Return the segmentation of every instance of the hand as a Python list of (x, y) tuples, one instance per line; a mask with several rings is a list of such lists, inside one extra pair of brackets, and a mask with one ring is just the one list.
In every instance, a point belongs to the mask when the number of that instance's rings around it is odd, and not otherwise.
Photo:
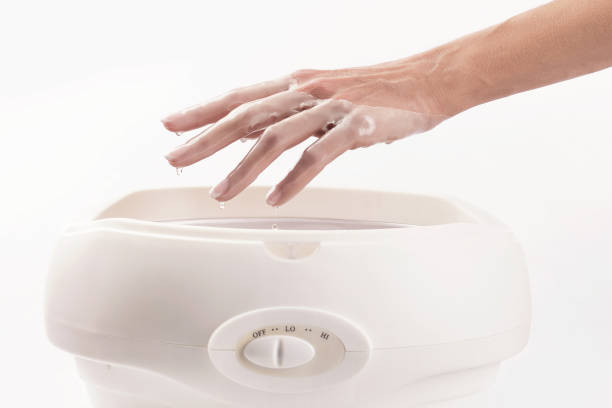
[(176, 132), (191, 130), (214, 122), (213, 125), (166, 156), (172, 166), (185, 167), (205, 158), (242, 137), (257, 138), (255, 145), (233, 171), (211, 191), (212, 198), (226, 202), (244, 189), (274, 160), (283, 152), (312, 136), (320, 137), (304, 151), (297, 164), (267, 196), (267, 203), (276, 206), (285, 203), (302, 189), (329, 163), (345, 151), (382, 142), (389, 142), (430, 129), (449, 117), (479, 104), (612, 66), (612, 53), (609, 45), (612, 40), (612, 2), (608, 0), (556, 0), (494, 26), (461, 38), (410, 58), (369, 67), (326, 71), (309, 70), (299, 71), (285, 78), (235, 90), (208, 103), (171, 115), (162, 121), (167, 129)]
[(332, 71), (299, 71), (285, 78), (234, 90), (208, 103), (193, 107), (165, 118), (162, 122), (169, 131), (178, 132), (195, 129), (210, 123), (216, 123), (166, 156), (172, 167), (185, 167), (202, 160), (241, 138), (257, 138), (256, 143), (234, 170), (211, 191), (211, 196), (220, 201), (230, 200), (254, 181), (259, 174), (283, 152), (312, 136), (320, 138), (304, 151), (297, 164), (267, 196), (267, 204), (277, 206), (287, 202), (309, 183), (325, 166), (345, 151), (382, 142), (388, 143), (412, 134), (428, 130), (447, 118), (434, 98), (435, 93), (426, 72), (418, 72), (422, 67), (418, 63), (410, 64), (405, 61), (372, 67)]

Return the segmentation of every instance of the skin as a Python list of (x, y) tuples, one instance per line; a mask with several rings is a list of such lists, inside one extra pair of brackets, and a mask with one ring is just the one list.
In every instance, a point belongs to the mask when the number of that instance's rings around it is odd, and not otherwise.
[(166, 129), (177, 133), (213, 124), (198, 135), (165, 156), (171, 165), (178, 168), (186, 167), (208, 157), (226, 146), (242, 138), (257, 138), (254, 146), (232, 172), (211, 190), (211, 196), (221, 202), (230, 200), (251, 184), (262, 171), (284, 151), (313, 136), (317, 138), (304, 152), (293, 169), (266, 196), (267, 203), (276, 207), (286, 203), (307, 185), (327, 164), (346, 151), (382, 142), (388, 143), (415, 133), (425, 132), (445, 120), (472, 107), (510, 95), (597, 71), (612, 66), (612, 0), (557, 0), (509, 19), (502, 23), (408, 58), (372, 66), (332, 70), (301, 70), (279, 79), (231, 91), (211, 101), (173, 114), (162, 120)]

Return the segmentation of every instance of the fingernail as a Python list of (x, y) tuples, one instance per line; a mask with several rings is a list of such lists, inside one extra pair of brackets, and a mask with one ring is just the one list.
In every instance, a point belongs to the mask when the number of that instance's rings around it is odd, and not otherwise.
[(165, 125), (175, 120), (180, 118), (183, 114), (180, 112), (175, 112), (177, 113), (173, 113), (161, 119), (161, 122)]
[(277, 205), (277, 204), (280, 199), (281, 195), (280, 191), (276, 188), (274, 188), (267, 194), (266, 199), (267, 204), (273, 206)]
[(214, 199), (216, 199), (225, 193), (226, 193), (229, 187), (229, 183), (227, 179), (224, 179), (224, 180), (214, 187), (210, 192), (210, 196)]
[(166, 154), (164, 157), (171, 163), (177, 161), (180, 157), (184, 155), (184, 153), (188, 150), (188, 146), (184, 145), (179, 145), (173, 150)]

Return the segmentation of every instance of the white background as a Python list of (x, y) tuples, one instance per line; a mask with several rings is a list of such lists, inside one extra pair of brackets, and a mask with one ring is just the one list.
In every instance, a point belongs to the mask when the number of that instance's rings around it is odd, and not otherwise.
[[(531, 0), (503, 1), (468, 0), (388, 1), (180, 2), (60, 1), (18, 2), (0, 6), (0, 134), (2, 138), (1, 232), (0, 337), (1, 385), (0, 406), (87, 407), (88, 402), (68, 356), (48, 344), (43, 329), (42, 298), (46, 269), (55, 238), (67, 224), (90, 216), (106, 203), (132, 190), (158, 186), (207, 185), (220, 181), (250, 146), (237, 144), (177, 176), (161, 156), (180, 140), (162, 129), (159, 119), (164, 115), (237, 86), (280, 76), (299, 68), (329, 68), (369, 64), (406, 56), (494, 23), (542, 2)], [(478, 107), (447, 122), (430, 132), (397, 143), (350, 152), (328, 167), (312, 184), (450, 194), (466, 199), (494, 213), (512, 227), (524, 245), (532, 274), (534, 316), (532, 339), (526, 351), (504, 364), (496, 389), (498, 404), (505, 407), (609, 407), (612, 374), (612, 160), (612, 69)], [(298, 157), (299, 148), (283, 156), (257, 180), (258, 185), (278, 182)]]

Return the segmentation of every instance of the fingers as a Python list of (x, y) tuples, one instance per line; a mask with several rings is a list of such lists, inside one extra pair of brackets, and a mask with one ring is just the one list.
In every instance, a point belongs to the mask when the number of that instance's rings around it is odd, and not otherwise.
[(330, 123), (335, 123), (350, 112), (352, 105), (344, 101), (328, 101), (313, 108), (288, 118), (267, 128), (246, 156), (230, 174), (220, 183), (211, 190), (211, 196), (220, 201), (226, 201), (232, 198), (243, 190), (255, 180), (260, 173), (285, 151), (305, 140), (309, 137), (317, 134), (327, 127)]
[(347, 150), (369, 146), (376, 143), (392, 141), (431, 127), (426, 115), (389, 108), (385, 108), (362, 106), (355, 106), (344, 116), (339, 124), (306, 149), (296, 165), (279, 184), (272, 189), (266, 198), (268, 204), (274, 206), (282, 205), (291, 199), (301, 190), (332, 161)]
[(164, 126), (169, 130), (173, 132), (179, 132), (192, 130), (217, 121), (224, 117), (237, 107), (245, 103), (266, 97), (289, 89), (294, 81), (291, 77), (285, 77), (280, 79), (261, 83), (249, 86), (232, 91), (213, 100), (201, 105), (197, 105), (172, 114), (161, 120)]
[(284, 91), (260, 100), (243, 105), (209, 128), (188, 143), (179, 147), (165, 156), (174, 167), (185, 167), (203, 159), (241, 138), (246, 137), (296, 113), (316, 105), (318, 101), (312, 96), (303, 92), (291, 91)]
[(324, 135), (305, 150), (295, 166), (280, 183), (275, 186), (266, 197), (266, 202), (272, 206), (279, 206), (287, 202), (306, 186), (314, 177), (322, 171), (324, 167), (348, 149), (352, 148), (353, 144), (352, 140), (355, 130), (353, 126), (346, 122), (342, 123)]

